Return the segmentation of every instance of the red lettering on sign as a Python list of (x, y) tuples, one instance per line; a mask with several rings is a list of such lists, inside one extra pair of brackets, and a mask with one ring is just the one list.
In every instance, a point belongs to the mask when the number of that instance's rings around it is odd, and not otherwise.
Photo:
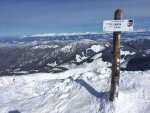
[(106, 25), (112, 26), (114, 24), (112, 23), (106, 23)]

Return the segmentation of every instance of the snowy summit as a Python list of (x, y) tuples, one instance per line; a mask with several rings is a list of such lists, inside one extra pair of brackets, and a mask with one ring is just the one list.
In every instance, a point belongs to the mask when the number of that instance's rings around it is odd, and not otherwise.
[(1, 102), (0, 109), (1, 113), (61, 113), (148, 113), (150, 110), (150, 88), (149, 90), (150, 84), (150, 71), (137, 71), (133, 72), (127, 71), (121, 71), (120, 80), (119, 94), (119, 98), (113, 102), (109, 101), (109, 97), (111, 76), (111, 69), (109, 68), (110, 64), (102, 61), (102, 60), (95, 56), (93, 62), (64, 72), (55, 74), (45, 73), (40, 73), (18, 76), (5, 76), (0, 78), (0, 98)]

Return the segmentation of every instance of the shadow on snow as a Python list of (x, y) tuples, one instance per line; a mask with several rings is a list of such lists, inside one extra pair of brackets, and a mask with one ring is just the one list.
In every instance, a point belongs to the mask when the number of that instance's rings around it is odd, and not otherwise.
[(12, 111), (7, 112), (10, 113), (22, 113), (17, 110), (14, 110)]
[[(83, 80), (81, 79), (76, 79), (75, 82), (79, 84), (85, 88), (89, 93), (98, 98), (102, 99), (106, 101), (109, 101), (109, 92), (97, 92), (96, 90)], [(74, 80), (72, 78), (69, 79)]]

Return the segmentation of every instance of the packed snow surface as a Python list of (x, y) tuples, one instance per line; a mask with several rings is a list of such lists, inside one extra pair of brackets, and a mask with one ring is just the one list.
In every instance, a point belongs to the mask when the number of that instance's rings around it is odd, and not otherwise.
[(92, 63), (83, 65), (77, 68), (71, 69), (65, 72), (54, 74), (46, 73), (42, 73), (32, 74), (21, 76), (7, 76), (0, 77), (0, 113), (60, 113), (149, 113), (150, 109), (150, 71), (137, 71), (133, 72), (127, 71), (122, 71), (120, 75), (120, 79), (119, 96), (114, 102), (109, 101), (109, 97), (111, 76), (111, 69), (109, 68), (110, 64), (105, 62), (98, 58), (102, 54), (99, 54)]

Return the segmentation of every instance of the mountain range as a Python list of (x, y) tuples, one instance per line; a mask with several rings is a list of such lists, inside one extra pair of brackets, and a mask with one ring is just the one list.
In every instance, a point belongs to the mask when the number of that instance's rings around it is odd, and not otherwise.
[[(48, 73), (56, 73), (60, 72), (90, 63), (96, 58), (101, 59), (106, 62), (108, 62), (109, 67), (111, 68), (112, 54), (111, 56), (113, 44), (112, 46), (113, 33), (74, 33), (70, 34), (65, 33), (61, 34), (51, 34), (35, 35), (11, 38), (4, 39), (0, 39), (0, 76), (7, 75), (19, 75), (31, 73), (45, 72)], [(150, 69), (150, 31), (140, 31), (134, 32), (122, 33), (121, 40), (121, 70), (134, 71), (141, 70), (146, 70)]]

